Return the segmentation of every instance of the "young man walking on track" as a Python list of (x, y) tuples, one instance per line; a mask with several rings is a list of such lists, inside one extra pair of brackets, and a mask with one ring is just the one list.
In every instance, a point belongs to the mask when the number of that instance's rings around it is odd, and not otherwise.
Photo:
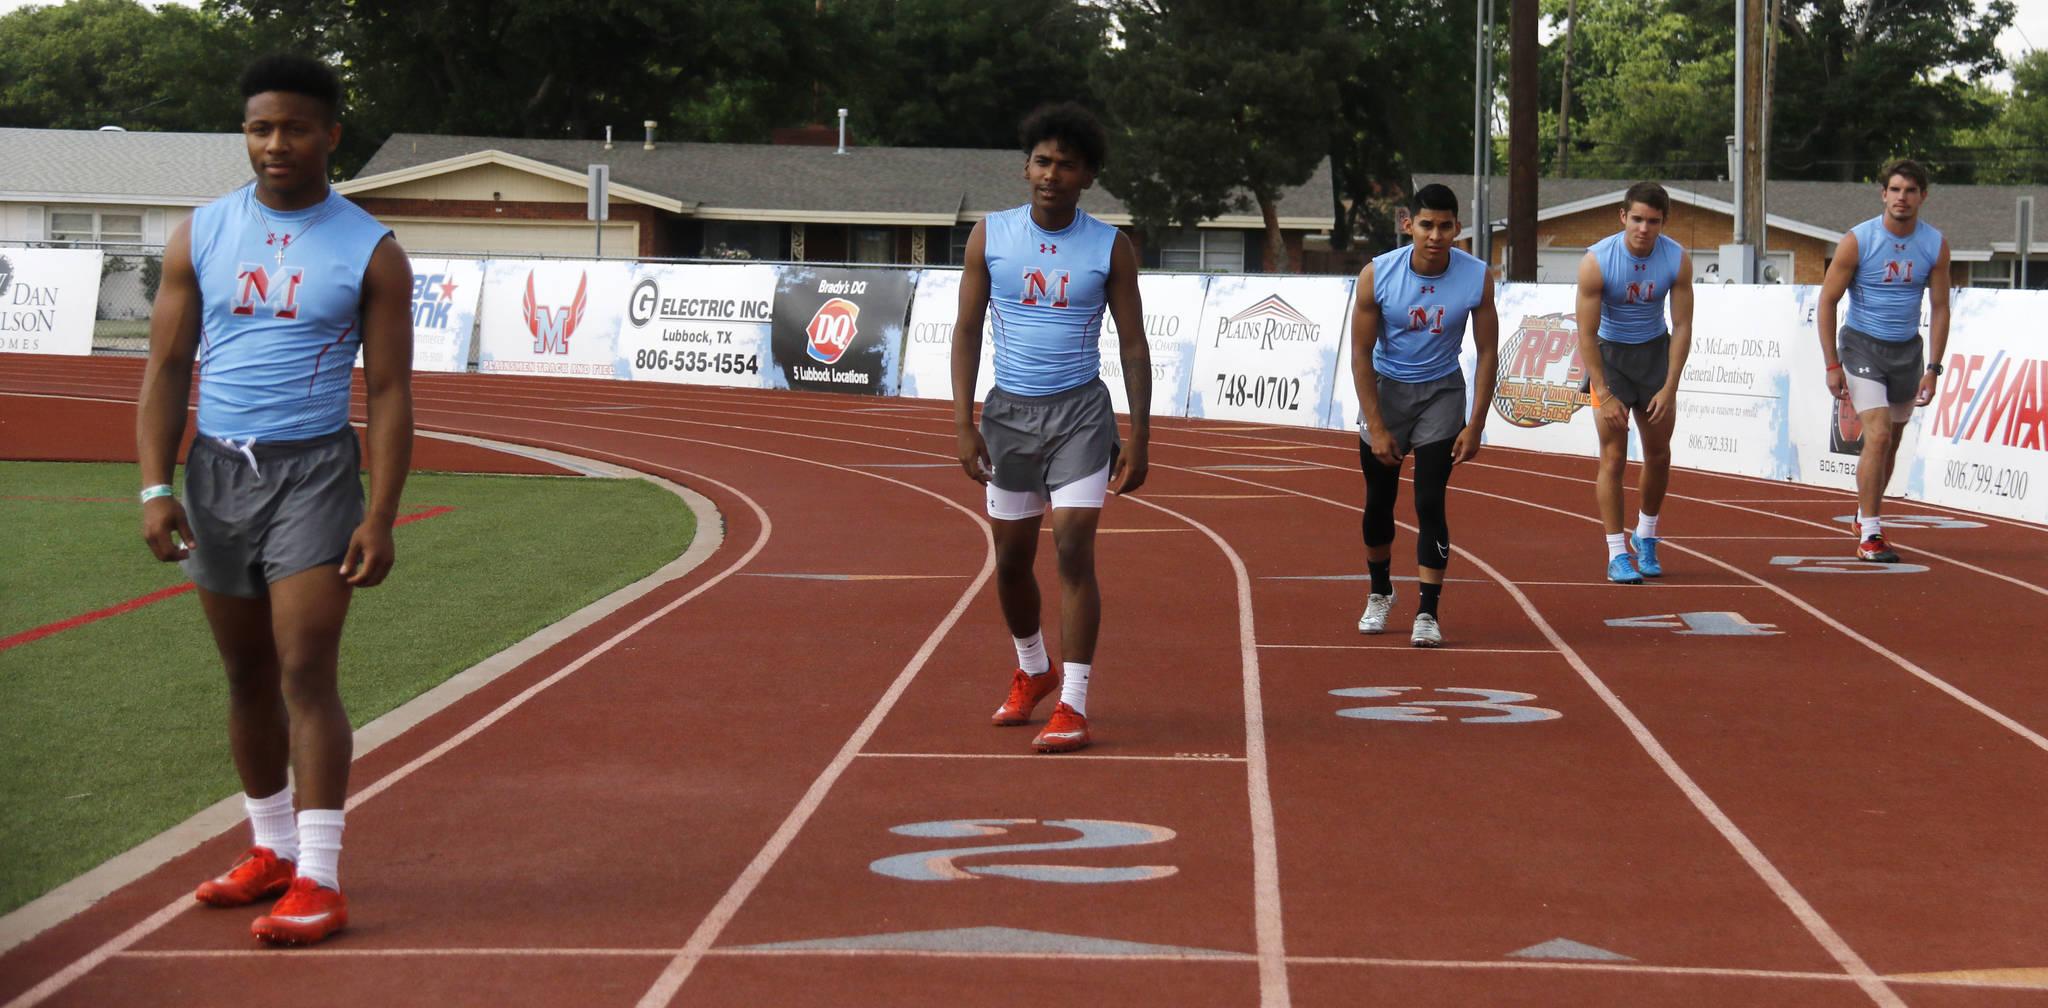
[[(1884, 167), (1880, 177), (1882, 213), (1844, 233), (1826, 270), (1817, 313), (1827, 386), (1834, 398), (1851, 402), (1863, 430), (1858, 472), (1857, 558), (1888, 564), (1899, 560), (1882, 533), (1880, 511), (1906, 425), (1915, 409), (1933, 400), (1949, 332), (1950, 249), (1942, 233), (1918, 217), (1930, 183), (1923, 166), (1903, 158)], [(1929, 297), (1932, 362), (1925, 364), (1919, 330), (1922, 291)], [(1836, 307), (1845, 290), (1852, 294), (1846, 320), (1836, 332)]]
[[(1360, 406), (1360, 461), (1366, 487), (1362, 528), (1371, 587), (1358, 630), (1369, 635), (1384, 632), (1395, 598), (1390, 571), (1402, 458), (1414, 454), (1414, 507), (1420, 534), (1417, 541), (1420, 605), (1410, 633), (1414, 647), (1441, 646), (1438, 606), (1451, 543), (1445, 512), (1445, 496), (1453, 464), (1477, 456), (1496, 375), (1498, 327), (1487, 264), (1451, 245), (1459, 233), (1457, 198), (1447, 186), (1425, 185), (1410, 198), (1407, 227), (1412, 243), (1376, 257), (1361, 271), (1355, 290), (1352, 324), (1352, 374)], [(1474, 394), (1467, 419), (1467, 391), (1459, 360), (1469, 316), (1477, 354)]]
[[(1151, 371), (1142, 318), (1136, 250), (1128, 237), (1077, 208), (1082, 193), (1092, 186), (1106, 154), (1106, 133), (1091, 113), (1071, 103), (1037, 109), (1020, 125), (1030, 199), (1024, 206), (990, 215), (974, 227), (968, 241), (952, 350), (953, 397), (960, 463), (968, 476), (983, 484), (997, 552), (997, 594), (1019, 662), (1007, 697), (991, 718), (995, 726), (1025, 725), (1038, 704), (1057, 688), (1060, 694), (1052, 714), (1032, 744), (1038, 752), (1069, 752), (1091, 744), (1085, 704), (1100, 620), (1100, 598), (1094, 570), (1094, 541), (1105, 492), (1134, 493), (1146, 479)], [(1042, 637), (1040, 595), (1033, 568), (1042, 518), (1049, 501), (1061, 591), (1062, 674), (1053, 675)], [(1099, 335), (1105, 309), (1115, 318), (1130, 409), (1131, 437), (1120, 449), (1113, 403), (1100, 375)], [(973, 404), (985, 312), (992, 318), (995, 382), (975, 427)]]
[[(1668, 193), (1655, 182), (1638, 182), (1626, 192), (1620, 215), (1623, 230), (1591, 246), (1578, 269), (1576, 314), (1580, 354), (1601, 448), (1595, 496), (1606, 534), (1606, 572), (1611, 582), (1640, 585), (1644, 577), (1661, 577), (1659, 520), (1669, 478), (1677, 390), (1690, 349), (1692, 310), (1691, 265), (1687, 250), (1661, 232), (1670, 211)], [(1633, 533), (1623, 533), (1623, 486), (1631, 412), (1641, 433), (1643, 460), (1638, 523)], [(1670, 323), (1666, 326), (1665, 301), (1670, 303)]]
[[(337, 685), (338, 645), (353, 589), (377, 586), (393, 567), (393, 526), (409, 464), (412, 433), (410, 265), (388, 229), (328, 187), (328, 159), (339, 138), (340, 84), (331, 69), (310, 59), (275, 55), (252, 63), (241, 78), (247, 147), (255, 182), (201, 208), (170, 235), (151, 325), (151, 349), (137, 408), (143, 536), (158, 559), (179, 562), (195, 583), (228, 681), (230, 741), (255, 839), (246, 857), (194, 893), (204, 903), (232, 907), (283, 896), (251, 926), (257, 938), (286, 945), (318, 942), (348, 922), (337, 871), (353, 737)], [(352, 365), (359, 347), (365, 356), (372, 496), (365, 513), (358, 442), (349, 422)], [(187, 460), (182, 504), (171, 485), (196, 358), (201, 375), (196, 437)]]

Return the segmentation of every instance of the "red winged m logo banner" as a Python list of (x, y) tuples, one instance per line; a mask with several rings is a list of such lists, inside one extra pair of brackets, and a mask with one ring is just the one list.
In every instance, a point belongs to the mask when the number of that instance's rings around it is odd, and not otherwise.
[(525, 324), (534, 338), (533, 353), (566, 355), (570, 352), (569, 343), (585, 314), (588, 302), (587, 289), (587, 272), (580, 275), (574, 298), (568, 306), (557, 310), (537, 303), (535, 292), (533, 272), (529, 271), (523, 304)]

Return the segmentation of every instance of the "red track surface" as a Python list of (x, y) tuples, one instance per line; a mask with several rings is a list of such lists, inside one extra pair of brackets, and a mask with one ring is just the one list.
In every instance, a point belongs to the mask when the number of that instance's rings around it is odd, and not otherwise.
[[(245, 913), (187, 908), (190, 884), (231, 861), (244, 835), (225, 834), (0, 958), (0, 1002), (30, 992), (47, 1004), (1032, 1005), (1069, 1001), (1121, 1005), (2048, 1005), (2048, 701), (2030, 645), (2048, 613), (2048, 529), (1907, 503), (1894, 513), (1948, 516), (1964, 526), (1895, 532), (1914, 573), (1810, 573), (1773, 557), (1847, 555), (1846, 494), (1682, 471), (1666, 511), (1666, 579), (1640, 588), (1605, 584), (1586, 461), (1492, 449), (1454, 475), (1444, 651), (1354, 633), (1363, 584), (1322, 578), (1360, 570), (1354, 436), (1169, 419), (1155, 433), (1152, 482), (1107, 509), (1099, 552), (1107, 617), (1090, 704), (1099, 744), (1078, 756), (1029, 757), (1030, 730), (987, 727), (1013, 657), (996, 612), (978, 490), (956, 471), (946, 404), (561, 380), (420, 375), (416, 387), (421, 426), (575, 452), (667, 476), (711, 497), (726, 520), (726, 545), (705, 564), (359, 760), (345, 868), (354, 926), (314, 951), (252, 948)], [(959, 856), (959, 879), (909, 882), (869, 867), (897, 855), (1068, 840), (1053, 819), (1155, 826), (1146, 845)], [(7, 358), (0, 390), (132, 401), (136, 361)], [(1417, 723), (1337, 717), (1341, 709), (1475, 698), (1454, 689), (1513, 691), (1557, 718), (1471, 724), (1483, 711), (1442, 706)], [(989, 873), (999, 865), (1173, 868), (1147, 880), (1072, 885)], [(1773, 636), (1702, 636), (1608, 619), (1733, 612)], [(132, 406), (72, 404), (71, 439), (126, 432)], [(951, 820), (1017, 820), (975, 836), (899, 836), (893, 827)], [(1559, 937), (1627, 957), (1606, 961), (1509, 955)], [(0, 394), (0, 417), (62, 403)], [(1330, 693), (1359, 687), (1416, 687), (1392, 699)], [(982, 926), (1080, 938), (975, 937)], [(1403, 534), (1394, 573), (1412, 575), (1412, 540)], [(890, 575), (890, 579), (806, 580), (772, 574)], [(851, 939), (942, 931), (923, 952), (909, 939)], [(1396, 622), (1405, 630), (1414, 588), (1404, 582)], [(822, 939), (833, 948), (759, 948)]]

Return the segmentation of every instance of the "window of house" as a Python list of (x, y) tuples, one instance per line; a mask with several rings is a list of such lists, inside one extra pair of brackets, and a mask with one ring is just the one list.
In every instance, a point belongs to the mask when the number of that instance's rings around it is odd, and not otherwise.
[(1245, 240), (1241, 231), (1183, 228), (1160, 234), (1160, 269), (1168, 271), (1197, 272), (1245, 272)]
[(109, 210), (54, 210), (50, 211), (47, 234), (52, 241), (91, 242), (139, 244), (143, 241), (143, 216), (140, 212)]
[(949, 265), (964, 265), (967, 247), (973, 228), (971, 224), (951, 227), (949, 235), (949, 246), (945, 263)]
[(1968, 269), (1967, 286), (1994, 288), (2008, 288), (2012, 286), (2013, 278), (2013, 262), (2008, 260), (1992, 260), (1987, 262), (1974, 262), (1966, 264)]
[(771, 222), (714, 220), (704, 222), (701, 255), (708, 258), (769, 260), (781, 258), (781, 235), (779, 225)]
[(851, 261), (865, 263), (892, 263), (896, 260), (895, 237), (892, 229), (882, 228), (859, 227), (854, 229), (854, 237)]

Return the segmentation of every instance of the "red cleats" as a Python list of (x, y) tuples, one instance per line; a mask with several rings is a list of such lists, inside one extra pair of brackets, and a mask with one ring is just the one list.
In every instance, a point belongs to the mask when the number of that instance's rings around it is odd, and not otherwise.
[(1057, 677), (1049, 672), (1036, 676), (1031, 676), (1019, 669), (1014, 674), (1011, 688), (1006, 700), (991, 717), (991, 724), (998, 726), (1012, 726), (1024, 724), (1030, 720), (1035, 706), (1058, 687)]
[(1859, 560), (1881, 563), (1900, 563), (1900, 556), (1890, 548), (1882, 535), (1875, 535), (1864, 539), (1858, 544), (1857, 555)]
[(295, 866), (292, 861), (280, 859), (267, 847), (255, 846), (250, 848), (245, 857), (227, 872), (198, 886), (194, 894), (198, 901), (220, 907), (235, 907), (277, 897), (287, 891), (295, 876)]
[(342, 892), (319, 885), (311, 878), (299, 877), (293, 881), (284, 896), (274, 905), (269, 913), (256, 919), (250, 928), (256, 937), (272, 944), (305, 945), (316, 943), (347, 926), (346, 902)]
[(1059, 753), (1075, 751), (1088, 746), (1091, 741), (1085, 716), (1062, 701), (1056, 707), (1045, 727), (1034, 741), (1034, 748), (1041, 753)]

